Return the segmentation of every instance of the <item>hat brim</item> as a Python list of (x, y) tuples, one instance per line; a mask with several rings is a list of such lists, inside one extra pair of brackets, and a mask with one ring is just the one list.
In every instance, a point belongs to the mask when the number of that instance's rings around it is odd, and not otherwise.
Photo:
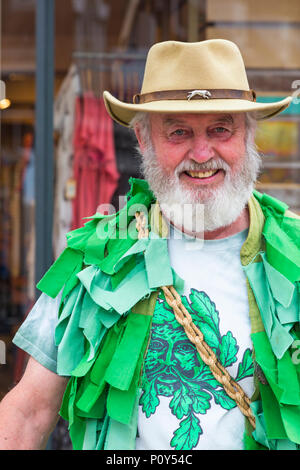
[(293, 97), (288, 97), (282, 100), (272, 103), (266, 103), (252, 102), (247, 100), (235, 99), (192, 100), (166, 100), (154, 101), (142, 104), (132, 104), (123, 102), (111, 95), (108, 91), (104, 91), (103, 95), (104, 101), (107, 111), (112, 118), (123, 126), (129, 127), (131, 121), (137, 112), (162, 113), (233, 113), (252, 112), (257, 120), (261, 120), (270, 118), (285, 110), (291, 103)]

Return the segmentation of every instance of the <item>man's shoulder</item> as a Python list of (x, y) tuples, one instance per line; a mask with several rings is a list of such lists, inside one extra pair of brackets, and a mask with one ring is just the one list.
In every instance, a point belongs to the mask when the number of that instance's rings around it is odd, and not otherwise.
[(135, 220), (135, 213), (147, 211), (154, 201), (154, 197), (148, 186), (147, 182), (141, 179), (131, 178), (129, 182), (130, 184), (130, 190), (126, 196), (126, 203), (124, 207), (116, 213), (109, 215), (104, 215), (97, 213), (93, 216), (88, 218), (88, 220), (83, 227), (73, 230), (67, 234), (67, 247), (50, 268), (40, 281), (37, 286), (41, 291), (45, 292), (52, 297), (56, 296), (63, 286), (67, 286), (65, 292), (69, 293), (78, 282), (77, 274), (83, 269), (90, 266), (96, 266), (105, 274), (112, 277), (116, 274), (115, 267), (123, 256), (137, 241), (137, 232)]
[(285, 202), (280, 200), (280, 199), (265, 193), (262, 193), (256, 190), (253, 193), (253, 195), (260, 205), (261, 208), (265, 215), (269, 215), (273, 214), (274, 216), (288, 218), (293, 219), (300, 220), (300, 215), (293, 211), (289, 207)]
[(67, 242), (67, 246), (80, 251), (85, 251), (91, 238), (95, 238), (101, 241), (118, 238), (122, 240), (125, 237), (118, 237), (115, 231), (119, 229), (123, 229), (127, 230), (130, 223), (134, 217), (135, 212), (148, 210), (149, 206), (154, 200), (153, 194), (149, 188), (148, 183), (144, 180), (136, 178), (129, 178), (129, 184), (130, 188), (124, 198), (125, 202), (123, 207), (115, 208), (115, 211), (107, 215), (97, 212), (93, 215), (86, 218), (84, 225), (71, 231), (66, 234)]
[(255, 192), (254, 195), (258, 201), (265, 219), (262, 232), (266, 247), (267, 259), (271, 266), (292, 282), (300, 280), (300, 254), (299, 250), (300, 230), (300, 218), (295, 212), (291, 211), (285, 203), (271, 196)]

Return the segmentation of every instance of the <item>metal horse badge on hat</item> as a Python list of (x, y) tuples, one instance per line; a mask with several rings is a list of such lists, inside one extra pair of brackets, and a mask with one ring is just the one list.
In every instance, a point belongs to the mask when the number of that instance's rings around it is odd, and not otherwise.
[(206, 99), (210, 99), (211, 95), (211, 93), (209, 91), (205, 90), (194, 90), (188, 93), (187, 94), (187, 99), (190, 100), (195, 96), (199, 95), (202, 98)]

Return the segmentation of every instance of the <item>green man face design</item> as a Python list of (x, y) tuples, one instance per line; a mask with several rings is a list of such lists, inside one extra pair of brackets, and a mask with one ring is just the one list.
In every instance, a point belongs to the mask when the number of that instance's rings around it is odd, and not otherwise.
[(192, 379), (195, 374), (195, 369), (199, 364), (195, 347), (189, 342), (183, 329), (176, 321), (173, 315), (173, 319), (171, 318), (163, 324), (155, 324), (152, 333), (151, 341), (147, 357), (146, 366), (147, 379), (150, 380), (156, 379), (156, 383), (159, 394), (166, 396), (171, 396), (178, 388), (180, 384), (180, 378), (183, 377), (187, 380)]
[[(188, 339), (182, 327), (176, 320), (173, 312), (161, 294), (157, 302), (153, 319), (151, 339), (144, 367), (143, 382), (143, 392), (140, 402), (143, 411), (148, 418), (154, 413), (160, 402), (159, 396), (172, 397), (169, 406), (172, 413), (180, 420), (179, 427), (175, 432), (170, 444), (177, 450), (191, 450), (196, 446), (203, 432), (197, 414), (204, 414), (209, 410), (212, 399), (223, 408), (228, 410), (236, 406), (235, 402), (227, 396), (224, 390), (215, 379), (209, 369), (200, 358), (195, 347)], [(205, 293), (192, 289), (188, 301), (186, 297), (182, 298), (183, 303), (193, 318), (194, 323), (200, 328), (204, 335), (206, 341), (213, 350), (223, 365), (227, 367), (237, 361), (238, 345), (230, 330), (226, 335), (221, 335), (219, 329), (219, 315), (214, 304)], [(253, 374), (253, 367), (251, 351), (247, 349), (239, 366), (236, 381), (240, 380)]]

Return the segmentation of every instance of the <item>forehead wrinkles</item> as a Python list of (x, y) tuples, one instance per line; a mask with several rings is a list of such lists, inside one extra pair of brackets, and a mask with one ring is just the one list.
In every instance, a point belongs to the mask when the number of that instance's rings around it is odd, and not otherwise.
[(221, 114), (219, 115), (217, 114), (212, 116), (204, 122), (201, 117), (197, 120), (190, 120), (189, 118), (185, 118), (181, 116), (173, 116), (167, 115), (162, 117), (162, 123), (163, 127), (169, 127), (173, 125), (192, 126), (196, 124), (201, 125), (211, 125), (217, 123), (234, 124), (234, 120), (233, 116), (229, 114), (224, 114), (226, 115)]

